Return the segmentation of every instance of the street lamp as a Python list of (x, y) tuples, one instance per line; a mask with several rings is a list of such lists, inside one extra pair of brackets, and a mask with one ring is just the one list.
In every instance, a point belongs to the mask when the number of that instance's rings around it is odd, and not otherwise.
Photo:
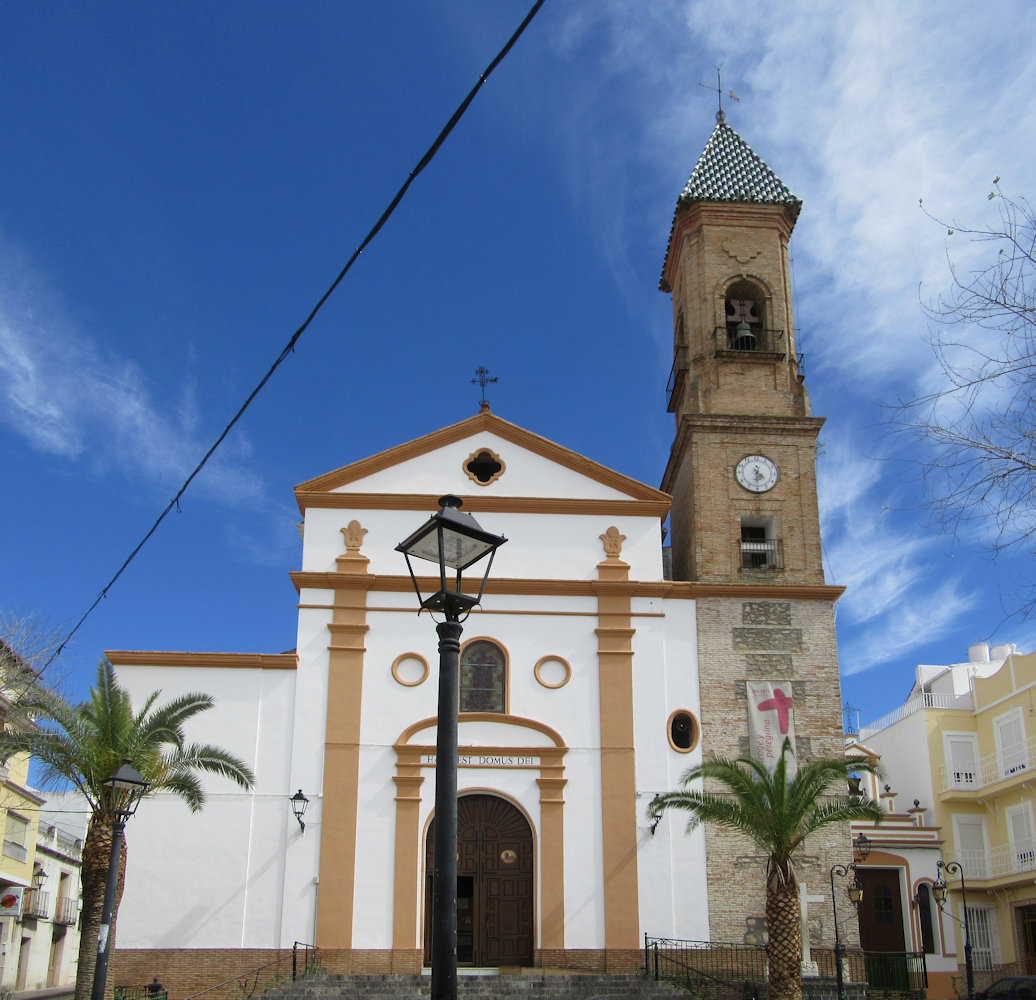
[(964, 942), (965, 964), (968, 1000), (972, 1000), (974, 996), (974, 978), (970, 929), (966, 897), (964, 871), (959, 862), (953, 861), (946, 863), (939, 859), (937, 863), (937, 878), (932, 887), (932, 892), (941, 913), (945, 913), (943, 907), (948, 895), (948, 889), (944, 873), (960, 875), (962, 900), (963, 920), (957, 922), (962, 924), (964, 931)]
[[(484, 531), (470, 514), (460, 511), (462, 499), (448, 494), (439, 500), (441, 509), (395, 549), (404, 554), (421, 610), (441, 613), (446, 619), (435, 624), (439, 640), (439, 674), (436, 755), (434, 864), (431, 948), (431, 1000), (455, 1000), (457, 993), (457, 943), (456, 914), (457, 868), (457, 794), (459, 679), (459, 654), (462, 623), (481, 599), (495, 552), (507, 539)], [(412, 557), (439, 565), (439, 590), (424, 599), (412, 564)], [(462, 572), (485, 558), (489, 556), (476, 597), (463, 593)], [(447, 569), (456, 572), (455, 580), (447, 581)]]
[(309, 799), (304, 794), (300, 788), (290, 799), (293, 814), (299, 823), (302, 832), (304, 835), (305, 825), (303, 818), (309, 803)]
[[(834, 878), (836, 874), (843, 878), (852, 873), (853, 879), (847, 890), (848, 896), (853, 905), (858, 907), (863, 897), (863, 888), (858, 878), (856, 865), (855, 861), (848, 865), (835, 864), (830, 871), (831, 892), (834, 923), (837, 992), (838, 1000), (846, 1000), (843, 965), (844, 953), (844, 946), (841, 941)], [(869, 853), (869, 844), (856, 848), (865, 858), (865, 849)], [(861, 834), (861, 839), (866, 840)]]
[(111, 941), (111, 926), (113, 922), (122, 842), (126, 820), (135, 813), (141, 799), (148, 789), (149, 785), (132, 765), (129, 758), (124, 758), (122, 763), (111, 776), (100, 782), (107, 796), (105, 812), (113, 818), (111, 846), (101, 921), (98, 933), (97, 952), (92, 989), (91, 1000), (104, 1000)]
[(42, 890), (43, 886), (48, 878), (48, 873), (41, 867), (34, 872), (32, 879), (34, 887), (37, 891)]

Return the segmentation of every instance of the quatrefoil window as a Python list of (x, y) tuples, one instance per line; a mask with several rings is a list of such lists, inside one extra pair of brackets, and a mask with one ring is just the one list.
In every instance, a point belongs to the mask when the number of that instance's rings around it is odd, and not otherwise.
[(498, 479), (505, 470), (505, 465), (496, 453), (488, 449), (481, 449), (471, 454), (464, 464), (465, 471), (470, 478), (479, 485), (486, 486)]

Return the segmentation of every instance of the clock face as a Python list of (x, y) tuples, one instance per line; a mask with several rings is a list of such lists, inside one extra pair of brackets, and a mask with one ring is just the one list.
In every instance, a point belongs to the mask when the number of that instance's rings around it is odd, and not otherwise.
[(738, 483), (752, 492), (760, 493), (772, 489), (777, 483), (779, 476), (779, 471), (774, 462), (762, 455), (749, 455), (741, 460), (736, 467), (735, 473)]

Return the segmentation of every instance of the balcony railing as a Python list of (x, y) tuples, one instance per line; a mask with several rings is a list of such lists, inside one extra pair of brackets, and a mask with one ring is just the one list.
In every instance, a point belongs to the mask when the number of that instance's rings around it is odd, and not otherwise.
[(1032, 872), (1036, 872), (1036, 838), (1024, 838), (1012, 844), (1003, 844), (995, 846), (987, 851), (958, 850), (957, 855), (968, 879), (986, 879)]
[(28, 889), (24, 895), (23, 900), (22, 917), (44, 918), (48, 917), (49, 899), (49, 893), (39, 889)]
[(68, 925), (73, 925), (77, 922), (79, 910), (78, 900), (72, 897), (67, 896), (58, 899), (55, 910), (54, 921), (56, 923)]
[(1032, 778), (1036, 772), (1036, 735), (1025, 742), (1002, 748), (996, 752), (984, 755), (974, 764), (941, 765), (939, 771), (941, 789), (945, 791), (978, 789), (1014, 778)]
[(674, 362), (668, 380), (666, 390), (666, 403), (668, 412), (675, 412), (676, 403), (674, 399), (686, 376), (688, 367), (688, 351), (685, 346), (681, 346), (676, 349), (674, 356)]
[(926, 692), (911, 698), (902, 705), (871, 723), (861, 727), (861, 737), (865, 737), (888, 728), (916, 712), (931, 708), (942, 709), (972, 709), (972, 703), (970, 694), (960, 696), (952, 694), (936, 694)]
[(738, 542), (739, 549), (740, 567), (744, 570), (778, 570), (783, 568), (782, 552), (780, 539), (760, 539), (756, 540), (742, 540)]
[(2, 854), (7, 857), (20, 862), (24, 862), (27, 857), (27, 850), (25, 846), (14, 841), (5, 839), (3, 842)]
[(752, 328), (745, 331), (738, 331), (734, 326), (714, 328), (715, 350), (720, 353), (726, 351), (749, 354), (785, 354), (784, 331)]

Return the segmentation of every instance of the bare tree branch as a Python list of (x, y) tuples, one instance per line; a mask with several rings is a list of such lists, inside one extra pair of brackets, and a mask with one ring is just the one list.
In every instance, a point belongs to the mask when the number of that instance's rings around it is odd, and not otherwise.
[[(1028, 547), (1036, 536), (1036, 296), (1036, 214), (1027, 199), (1005, 197), (996, 178), (989, 196), (999, 207), (999, 222), (987, 229), (948, 224), (922, 209), (934, 221), (946, 227), (948, 239), (963, 237), (972, 243), (989, 245), (978, 268), (967, 269), (946, 249), (951, 285), (946, 293), (921, 305), (933, 325), (929, 340), (941, 372), (941, 384), (892, 410), (890, 421), (893, 431), (906, 433), (922, 446), (916, 456), (928, 504), (938, 528), (953, 533), (978, 527), (993, 554)], [(1014, 611), (1029, 616), (1036, 607), (1036, 596)]]

